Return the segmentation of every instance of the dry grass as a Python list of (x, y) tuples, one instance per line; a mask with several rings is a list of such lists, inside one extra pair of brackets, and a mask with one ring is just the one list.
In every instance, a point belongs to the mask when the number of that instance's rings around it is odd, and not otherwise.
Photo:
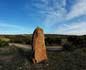
[(23, 49), (13, 47), (9, 47), (8, 46), (8, 50), (6, 50), (7, 47), (4, 47), (4, 51), (3, 49), (0, 53), (0, 59), (3, 59), (1, 60), (0, 61), (0, 70), (86, 70), (86, 48), (77, 49), (73, 51), (69, 52), (71, 51), (47, 51), (48, 57), (48, 62), (37, 64), (32, 64), (30, 58), (31, 60), (31, 52), (30, 50), (26, 50), (26, 51)]

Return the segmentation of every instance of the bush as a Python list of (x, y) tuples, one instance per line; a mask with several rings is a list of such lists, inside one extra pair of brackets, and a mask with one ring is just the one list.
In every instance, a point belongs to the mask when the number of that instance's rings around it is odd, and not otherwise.
[(50, 45), (54, 46), (57, 45), (61, 45), (61, 39), (59, 38), (58, 38), (49, 37), (45, 38), (45, 43), (46, 45)]
[(76, 49), (77, 47), (71, 43), (69, 42), (68, 42), (63, 45), (63, 49), (67, 51), (72, 51)]
[(8, 46), (8, 42), (6, 41), (0, 40), (0, 47), (3, 47)]

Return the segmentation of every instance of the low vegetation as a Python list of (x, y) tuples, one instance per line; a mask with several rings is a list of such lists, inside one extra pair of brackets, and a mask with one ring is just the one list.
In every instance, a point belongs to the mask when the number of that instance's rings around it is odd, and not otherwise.
[[(64, 35), (60, 35), (52, 34), (45, 34), (45, 42), (48, 47), (49, 45), (52, 46), (50, 45), (54, 46), (67, 44), (70, 43), (68, 44), (74, 45), (78, 47), (85, 47), (86, 45), (86, 35), (80, 36)], [(9, 40), (10, 43), (16, 43), (29, 44), (31, 45), (32, 43), (32, 35), (30, 34), (28, 35), (1, 35), (0, 38), (2, 37)]]
[(47, 51), (48, 58), (48, 62), (47, 63), (33, 64), (32, 65), (31, 58), (31, 50), (25, 51), (25, 50), (20, 48), (16, 48), (12, 46), (13, 47), (8, 47), (8, 50), (6, 50), (6, 46), (3, 51), (0, 47), (1, 52), (0, 53), (0, 70), (86, 70), (86, 48), (76, 49), (73, 51)]
[(8, 42), (3, 40), (0, 40), (0, 47), (4, 47), (8, 46)]
[(31, 35), (27, 36), (29, 35), (24, 35), (22, 36), (19, 35), (15, 36), (3, 36), (6, 38), (10, 39), (9, 41), (7, 40), (0, 40), (0, 70), (86, 70), (86, 36), (64, 36), (58, 35), (60, 36), (54, 35), (55, 36), (49, 35), (45, 35), (46, 46), (47, 45), (49, 46), (50, 45), (54, 46), (52, 45), (59, 45), (63, 46), (63, 50), (59, 51), (47, 51), (48, 59), (48, 61), (44, 63), (34, 64), (32, 64), (31, 59), (31, 50), (26, 50), (22, 48), (20, 48), (13, 46), (11, 46), (7, 45), (11, 42), (27, 44), (31, 44)]

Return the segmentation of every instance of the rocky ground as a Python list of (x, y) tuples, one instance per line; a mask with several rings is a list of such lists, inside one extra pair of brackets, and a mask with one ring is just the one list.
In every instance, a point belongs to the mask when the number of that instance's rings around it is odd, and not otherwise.
[(27, 50), (19, 48), (18, 48), (11, 46), (9, 47), (4, 47), (0, 48), (0, 70), (86, 70), (86, 48), (76, 49), (73, 51), (57, 51), (59, 50), (51, 51), (53, 50), (47, 51), (48, 59), (48, 60), (47, 62), (43, 62), (38, 64), (32, 64), (31, 59), (31, 50)]

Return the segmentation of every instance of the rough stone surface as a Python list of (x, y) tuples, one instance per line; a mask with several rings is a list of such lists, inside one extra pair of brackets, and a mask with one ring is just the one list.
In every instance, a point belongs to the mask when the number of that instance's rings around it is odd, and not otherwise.
[(33, 39), (32, 46), (33, 54), (33, 58), (32, 59), (33, 63), (39, 63), (43, 61), (46, 61), (47, 59), (46, 50), (44, 38), (44, 33), (42, 29), (38, 27), (37, 27), (34, 32), (33, 34), (32, 41)]

